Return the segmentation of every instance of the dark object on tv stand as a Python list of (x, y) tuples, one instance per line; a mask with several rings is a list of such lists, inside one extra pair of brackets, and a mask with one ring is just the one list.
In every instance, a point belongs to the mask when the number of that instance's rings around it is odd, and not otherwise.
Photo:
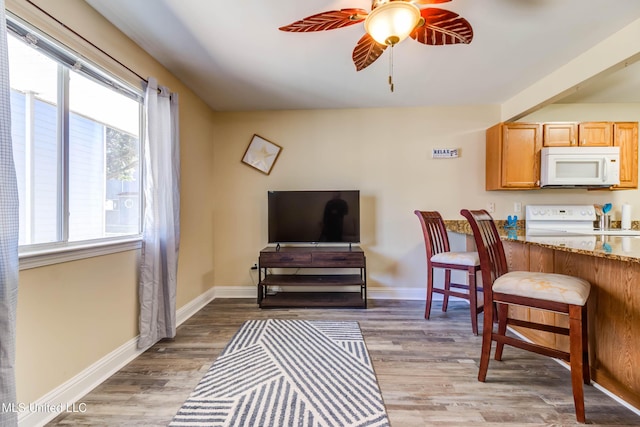
[[(275, 248), (277, 253), (279, 251), (280, 251), (281, 246), (280, 243), (278, 243)], [(349, 251), (353, 250), (352, 249), (352, 243), (349, 243)]]

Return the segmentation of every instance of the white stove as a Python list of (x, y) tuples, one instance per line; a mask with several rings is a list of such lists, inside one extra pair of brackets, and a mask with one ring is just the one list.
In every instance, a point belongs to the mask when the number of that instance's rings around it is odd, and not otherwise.
[(594, 230), (593, 226), (596, 216), (594, 207), (590, 205), (527, 205), (525, 213), (526, 225), (527, 233), (544, 234), (557, 234), (558, 232), (579, 231), (585, 232)]
[(640, 230), (622, 230), (618, 229), (602, 230), (593, 229), (596, 218), (595, 208), (591, 205), (527, 205), (525, 213), (527, 240), (540, 243), (582, 249), (592, 250), (596, 247), (597, 236), (640, 236)]

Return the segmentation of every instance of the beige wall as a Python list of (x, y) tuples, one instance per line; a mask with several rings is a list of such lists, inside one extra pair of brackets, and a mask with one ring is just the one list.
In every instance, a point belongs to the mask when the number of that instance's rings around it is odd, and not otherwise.
[(29, 403), (40, 397), (137, 335), (137, 293), (135, 284), (136, 258), (135, 253), (124, 252), (106, 256), (59, 264), (53, 266), (20, 271), (19, 298), (17, 321), (17, 360), (16, 373), (18, 384), (18, 402)]
[[(216, 202), (214, 252), (216, 269), (214, 279), (217, 286), (249, 286), (256, 281), (248, 268), (255, 263), (260, 249), (267, 244), (267, 190), (318, 189), (360, 189), (361, 195), (362, 245), (366, 252), (371, 289), (407, 295), (407, 289), (423, 289), (425, 281), (424, 252), (418, 221), (412, 212), (416, 209), (439, 210), (446, 219), (464, 219), (458, 214), (461, 208), (485, 209), (490, 201), (496, 204), (495, 218), (504, 219), (513, 213), (513, 204), (594, 203), (613, 202), (615, 220), (622, 202), (629, 202), (640, 220), (640, 202), (637, 191), (608, 192), (580, 190), (484, 191), (485, 129), (499, 121), (499, 109), (487, 107), (296, 111), (233, 113), (217, 114), (215, 119), (220, 131), (215, 145), (214, 166), (214, 182), (225, 184), (213, 186)], [(551, 106), (526, 119), (539, 121), (580, 120), (638, 120), (638, 106)], [(254, 132), (282, 146), (283, 150), (270, 175), (266, 176), (239, 162)], [(462, 157), (455, 159), (431, 159), (432, 148), (460, 148)]]
[[(267, 244), (267, 190), (320, 189), (359, 189), (361, 193), (361, 235), (368, 262), (370, 285), (388, 290), (422, 287), (424, 282), (423, 254), (418, 218), (412, 213), (416, 209), (437, 209), (447, 218), (462, 219), (458, 211), (464, 207), (484, 208), (484, 153), (485, 129), (499, 120), (499, 108), (481, 107), (289, 111), (217, 114), (215, 118), (219, 133), (215, 143), (214, 164), (215, 230), (214, 251), (216, 270), (214, 276), (216, 285), (231, 286), (251, 285), (255, 278), (250, 276), (249, 267), (256, 262), (259, 250)], [(283, 150), (270, 175), (265, 175), (240, 162), (253, 132), (282, 146)], [(431, 159), (431, 151), (435, 148), (461, 148), (461, 157), (454, 159)]]
[[(18, 401), (30, 404), (137, 336), (138, 330), (137, 265), (138, 251), (130, 251), (116, 254), (21, 271), (19, 279), (19, 296), (17, 316), (17, 377)], [(213, 286), (213, 233), (212, 198), (204, 191), (213, 180), (211, 165), (214, 131), (212, 112), (200, 99), (158, 63), (107, 22), (82, 0), (35, 1), (48, 12), (143, 76), (153, 76), (180, 95), (181, 177), (181, 241), (178, 279), (177, 308), (191, 301)], [(60, 26), (36, 11), (23, 0), (6, 0), (7, 9), (34, 23), (90, 59), (100, 63), (114, 73), (140, 87), (139, 79), (86, 44), (73, 37)]]

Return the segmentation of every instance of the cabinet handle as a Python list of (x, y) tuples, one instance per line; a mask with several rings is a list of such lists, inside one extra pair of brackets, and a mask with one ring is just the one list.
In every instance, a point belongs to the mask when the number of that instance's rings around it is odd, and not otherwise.
[(348, 258), (344, 257), (332, 257), (332, 260), (335, 261), (344, 261)]

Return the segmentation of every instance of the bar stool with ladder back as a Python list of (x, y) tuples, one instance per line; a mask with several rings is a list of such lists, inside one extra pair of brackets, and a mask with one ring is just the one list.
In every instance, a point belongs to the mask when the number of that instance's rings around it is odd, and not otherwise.
[[(483, 311), (483, 307), (478, 305), (477, 293), (483, 290), (478, 289), (476, 283), (476, 275), (480, 268), (480, 264), (477, 252), (451, 252), (446, 229), (442, 216), (436, 211), (423, 211), (417, 210), (413, 212), (418, 216), (421, 224), (425, 242), (427, 266), (427, 286), (425, 318), (429, 320), (433, 297), (433, 293), (443, 294), (442, 312), (447, 312), (448, 298), (452, 296), (469, 300), (472, 330), (474, 334), (478, 336), (478, 314)], [(461, 271), (466, 272), (468, 279), (468, 284), (464, 284), (451, 282), (451, 271)], [(434, 288), (434, 272), (436, 268), (444, 270), (444, 288)], [(468, 292), (460, 292), (464, 289)]]
[[(571, 378), (577, 422), (585, 423), (584, 393), (583, 384), (590, 384), (590, 374), (587, 333), (587, 302), (590, 291), (590, 283), (580, 278), (562, 274), (524, 271), (508, 271), (503, 244), (493, 219), (486, 210), (471, 211), (463, 208), (460, 213), (468, 220), (471, 226), (479, 255), (481, 267), (485, 309), (483, 326), (482, 343), (478, 380), (484, 383), (487, 373), (492, 343), (496, 342), (495, 360), (501, 360), (505, 344), (569, 362), (571, 371)], [(525, 341), (505, 334), (507, 325), (511, 325), (569, 336), (569, 352)], [(509, 305), (515, 305), (569, 315), (569, 327), (553, 326), (509, 317)], [(495, 333), (493, 329), (493, 307), (497, 307), (498, 327)]]

